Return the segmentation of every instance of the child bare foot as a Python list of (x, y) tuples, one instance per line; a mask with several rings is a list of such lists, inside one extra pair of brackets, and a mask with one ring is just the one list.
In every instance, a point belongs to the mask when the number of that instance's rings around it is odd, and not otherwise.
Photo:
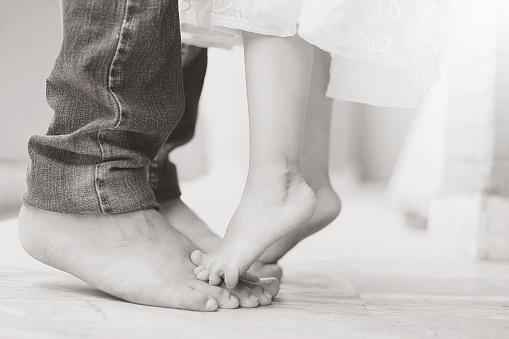
[(252, 264), (259, 258), (268, 247), (283, 237), (295, 231), (312, 216), (315, 210), (316, 199), (314, 194), (298, 172), (284, 170), (266, 173), (262, 176), (253, 175), (249, 178), (241, 201), (229, 224), (225, 237), (218, 249), (212, 253), (204, 255), (199, 251), (194, 252), (192, 258), (194, 264), (204, 269), (195, 271), (199, 280), (208, 281), (213, 285), (218, 285), (223, 277), (228, 287), (236, 287), (240, 275), (247, 271)]
[[(314, 54), (313, 47), (297, 36), (284, 38), (243, 32), (246, 75), (246, 84), (248, 96), (250, 140), (249, 169), (248, 177), (241, 201), (229, 224), (226, 234), (218, 250), (204, 257), (202, 261), (203, 271), (196, 270), (198, 280), (208, 280), (211, 285), (218, 285), (223, 277), (227, 286), (235, 287), (239, 278), (262, 254), (266, 249), (278, 240), (291, 233), (304, 224), (313, 215), (316, 205), (316, 198), (312, 190), (304, 180), (300, 166), (303, 132)], [(194, 251), (192, 263), (199, 264), (201, 255), (200, 251)]]
[[(189, 259), (190, 254), (198, 248), (189, 239), (168, 224), (156, 210), (147, 210), (111, 215), (69, 215), (51, 212), (24, 205), (21, 210), (19, 218), (19, 235), (22, 246), (34, 258), (44, 263), (74, 275), (95, 287), (107, 293), (130, 302), (148, 305), (200, 311), (214, 311), (219, 308), (236, 308), (240, 305), (239, 297), (224, 288), (210, 285), (196, 279), (193, 274), (194, 265)], [(259, 287), (251, 289), (243, 285), (243, 290), (236, 291), (244, 299), (249, 299), (250, 303), (244, 302), (244, 306), (251, 307), (270, 303), (271, 298), (267, 297), (264, 289)], [(276, 284), (269, 289), (276, 290)]]
[[(221, 238), (210, 229), (204, 221), (199, 218), (179, 197), (171, 200), (162, 202), (160, 212), (169, 224), (172, 225), (195, 243), (206, 253), (210, 253), (218, 249), (221, 243)], [(271, 263), (264, 263), (256, 261), (248, 271), (260, 278), (265, 278), (274, 277), (280, 280), (282, 276), (282, 270), (279, 265)]]
[[(313, 190), (317, 199), (317, 205), (316, 210), (311, 218), (294, 232), (281, 239), (268, 248), (259, 259), (259, 262), (268, 265), (275, 264), (289, 251), (301, 241), (323, 229), (336, 219), (341, 210), (341, 202), (339, 197), (329, 184)], [(258, 274), (256, 269), (251, 272), (256, 275)]]
[[(306, 110), (303, 141), (301, 153), (301, 167), (305, 180), (313, 190), (317, 199), (317, 208), (312, 218), (291, 234), (281, 239), (264, 252), (258, 262), (266, 264), (275, 264), (280, 259), (298, 243), (309, 236), (319, 231), (330, 224), (339, 214), (341, 210), (341, 201), (331, 185), (329, 175), (329, 148), (333, 101), (325, 95), (329, 81), (330, 59), (330, 54), (317, 48), (314, 48), (313, 68)], [(259, 273), (255, 270), (251, 271), (255, 274)]]

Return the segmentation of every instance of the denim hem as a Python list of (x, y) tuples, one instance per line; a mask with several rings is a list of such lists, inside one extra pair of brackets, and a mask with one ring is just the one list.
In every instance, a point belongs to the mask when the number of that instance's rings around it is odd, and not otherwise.
[(125, 0), (62, 0), (64, 34), (61, 49), (46, 85), (46, 99), (55, 114), (46, 134), (31, 137), (28, 145), (30, 160), (27, 176), (27, 192), (23, 199), (26, 204), (49, 211), (72, 214), (122, 213), (159, 207), (148, 180), (149, 164), (182, 117), (185, 101), (183, 89), (178, 12), (178, 1), (147, 0), (143, 1)]
[[(98, 214), (123, 213), (146, 209), (159, 209), (160, 207), (147, 180), (147, 171), (146, 167), (132, 168), (120, 168), (114, 167), (110, 164), (104, 168), (100, 177), (96, 178), (96, 166), (92, 165), (87, 166), (63, 165), (57, 162), (48, 163), (45, 159), (35, 158), (30, 161), (28, 176), (28, 189), (22, 198), (23, 202), (31, 206), (50, 211), (68, 214)], [(45, 167), (46, 171), (38, 170)]]
[[(109, 214), (116, 214), (133, 212), (143, 210), (154, 209), (159, 211), (160, 207), (159, 203), (152, 204), (144, 206), (140, 206), (136, 208), (119, 210), (115, 212), (105, 213), (98, 213), (98, 211), (89, 211), (77, 210), (79, 211), (65, 210), (60, 208), (56, 209), (53, 209), (44, 204), (38, 204), (36, 201), (38, 200), (30, 200), (25, 197), (26, 193), (22, 198), (22, 203), (32, 207), (52, 212), (73, 215), (86, 215)], [(165, 199), (160, 202), (168, 201), (173, 199)]]
[(158, 203), (175, 199), (181, 196), (176, 166), (168, 160), (168, 150), (167, 152), (164, 146), (158, 155), (150, 165), (149, 170), (149, 182)]

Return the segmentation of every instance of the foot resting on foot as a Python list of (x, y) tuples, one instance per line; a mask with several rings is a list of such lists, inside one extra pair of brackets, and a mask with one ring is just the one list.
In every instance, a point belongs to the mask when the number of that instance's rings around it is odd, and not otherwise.
[(194, 270), (199, 280), (208, 281), (212, 285), (219, 285), (223, 279), (228, 287), (235, 287), (238, 282), (239, 276), (246, 272), (251, 266), (263, 253), (266, 249), (280, 239), (296, 230), (312, 217), (315, 210), (316, 200), (314, 193), (300, 174), (292, 171), (280, 171), (273, 173), (266, 173), (262, 176), (248, 178), (245, 190), (240, 203), (230, 222), (225, 237), (218, 249), (209, 254), (204, 254), (199, 251), (193, 253), (192, 260), (195, 265), (202, 266), (203, 270)]
[[(162, 202), (160, 212), (168, 223), (181, 232), (195, 243), (206, 253), (210, 253), (218, 249), (221, 243), (221, 238), (211, 230), (205, 222), (195, 213), (179, 198), (176, 198), (171, 200)], [(282, 276), (282, 270), (279, 265), (272, 263), (263, 263), (257, 260), (248, 271), (260, 278), (265, 278), (274, 277), (280, 280)]]
[(46, 211), (25, 205), (20, 210), (19, 223), (19, 238), (24, 249), (37, 260), (78, 277), (93, 286), (120, 299), (139, 304), (199, 311), (214, 311), (220, 308), (254, 307), (269, 304), (272, 298), (279, 288), (277, 280), (262, 282), (242, 282), (236, 291), (217, 286), (212, 286), (196, 279), (193, 273), (194, 266), (188, 258), (198, 247), (181, 233), (169, 225), (156, 210), (145, 210), (121, 214), (101, 215), (70, 215)]
[[(334, 221), (340, 213), (341, 209), (341, 200), (337, 194), (330, 185), (325, 185), (313, 190), (317, 199), (317, 205), (316, 210), (310, 219), (295, 231), (279, 240), (267, 249), (260, 258), (258, 262), (262, 265), (274, 265), (289, 251), (301, 241), (323, 229)], [(258, 275), (258, 271), (254, 268), (251, 273)]]

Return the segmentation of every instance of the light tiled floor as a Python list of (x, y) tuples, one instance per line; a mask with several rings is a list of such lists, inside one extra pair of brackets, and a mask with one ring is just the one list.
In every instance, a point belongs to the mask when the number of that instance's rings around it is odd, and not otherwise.
[[(165, 337), (240, 338), (509, 338), (509, 264), (467, 261), (434, 244), (424, 232), (407, 229), (396, 211), (386, 202), (380, 190), (372, 189), (349, 189), (343, 194), (344, 210), (340, 218), (330, 227), (297, 247), (283, 262), (285, 274), (280, 295), (272, 305), (264, 308), (223, 311), (208, 314), (132, 305), (115, 299), (90, 287), (76, 278), (44, 266), (29, 258), (18, 245), (14, 219), (0, 223), (0, 338), (161, 338)], [(207, 179), (184, 185), (184, 198), (219, 232), (223, 230), (240, 194), (238, 190), (221, 189), (221, 180)]]

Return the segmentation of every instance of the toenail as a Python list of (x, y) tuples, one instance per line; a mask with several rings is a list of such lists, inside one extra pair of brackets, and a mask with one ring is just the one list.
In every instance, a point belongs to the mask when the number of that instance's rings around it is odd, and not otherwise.
[(258, 301), (259, 300), (258, 297), (254, 296), (256, 295), (251, 294), (250, 299), (253, 301)]
[(267, 298), (272, 299), (272, 295), (267, 291), (264, 291), (264, 294)]
[(205, 310), (208, 311), (214, 311), (216, 310), (218, 306), (215, 300), (211, 299), (209, 299), (206, 304)]
[(231, 295), (230, 298), (233, 302), (237, 302), (239, 298), (237, 296), (233, 295)]

